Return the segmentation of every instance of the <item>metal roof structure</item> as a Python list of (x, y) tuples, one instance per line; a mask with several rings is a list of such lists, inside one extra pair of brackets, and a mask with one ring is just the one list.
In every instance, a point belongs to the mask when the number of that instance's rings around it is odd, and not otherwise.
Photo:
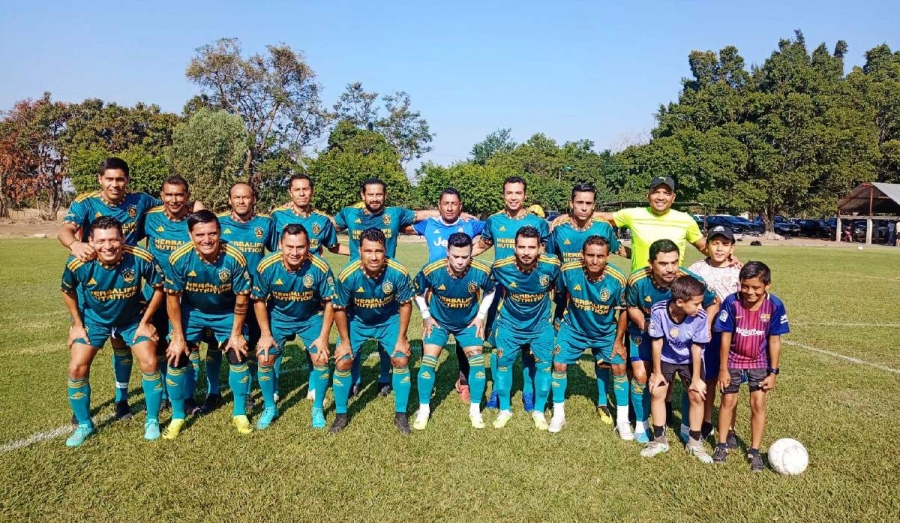
[(872, 217), (891, 216), (891, 217), (900, 216), (900, 184), (893, 184), (874, 182), (867, 182), (859, 185), (847, 196), (838, 201), (838, 216)]

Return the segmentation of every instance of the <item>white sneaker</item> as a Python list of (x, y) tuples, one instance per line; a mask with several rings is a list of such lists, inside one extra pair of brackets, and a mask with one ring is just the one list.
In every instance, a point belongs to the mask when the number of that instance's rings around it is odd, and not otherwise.
[(485, 423), (481, 414), (482, 413), (471, 413), (470, 411), (469, 418), (473, 428), (477, 429), (481, 429), (485, 428)]
[(424, 430), (426, 427), (430, 416), (430, 412), (420, 408), (417, 413), (416, 419), (413, 424), (413, 428), (416, 430)]
[(619, 423), (615, 426), (614, 432), (618, 432), (621, 439), (625, 441), (633, 441), (635, 437), (629, 422)]
[(544, 431), (548, 430), (548, 423), (545, 416), (543, 412), (532, 411), (532, 416), (535, 426), (535, 428), (539, 430)]
[(554, 415), (551, 419), (548, 427), (548, 431), (552, 433), (559, 433), (562, 429), (566, 423), (565, 415), (559, 416)]
[(501, 410), (496, 418), (493, 423), (494, 428), (499, 429), (504, 428), (513, 416), (512, 411), (508, 410)]

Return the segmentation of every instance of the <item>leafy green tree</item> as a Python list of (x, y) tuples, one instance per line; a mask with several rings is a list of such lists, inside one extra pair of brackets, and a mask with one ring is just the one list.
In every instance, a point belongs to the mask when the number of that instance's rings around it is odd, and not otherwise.
[(469, 161), (479, 165), (485, 165), (495, 154), (502, 153), (509, 154), (517, 147), (517, 143), (511, 138), (511, 129), (506, 128), (504, 129), (499, 129), (491, 133), (482, 141), (475, 144), (470, 153)]
[(467, 162), (460, 162), (447, 167), (428, 162), (419, 168), (415, 190), (416, 196), (416, 205), (421, 208), (436, 208), (440, 194), (445, 188), (454, 187), (460, 192), (465, 212), (475, 215), (485, 216), (503, 209), (502, 188), (503, 180), (508, 176), (515, 175), (515, 172), (499, 167), (485, 166)]
[(130, 171), (130, 178), (129, 189), (138, 192), (146, 192), (153, 195), (157, 195), (164, 180), (170, 175), (170, 171), (167, 158), (161, 154), (152, 154), (140, 146), (133, 146), (123, 151), (114, 153), (105, 149), (93, 148), (76, 150), (69, 155), (68, 176), (77, 193), (81, 193), (98, 190), (97, 179), (99, 166), (104, 159), (111, 156), (119, 156), (128, 163)]
[(149, 154), (163, 156), (167, 147), (172, 146), (172, 136), (175, 126), (183, 120), (178, 115), (162, 112), (158, 106), (138, 103), (133, 107), (127, 107), (112, 103), (107, 104), (99, 99), (88, 99), (79, 104), (71, 105), (72, 117), (68, 120), (62, 140), (64, 148), (69, 151), (92, 149), (104, 149), (115, 156), (132, 147), (140, 147)]

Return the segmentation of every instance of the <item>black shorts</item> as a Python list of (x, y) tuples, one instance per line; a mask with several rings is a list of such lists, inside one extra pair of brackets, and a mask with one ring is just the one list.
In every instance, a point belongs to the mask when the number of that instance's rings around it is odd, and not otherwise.
[(750, 393), (761, 390), (761, 383), (768, 375), (766, 368), (748, 369), (742, 369), (728, 368), (731, 379), (730, 385), (723, 391), (723, 394), (734, 394), (739, 392), (741, 384), (745, 375), (749, 386)]
[(684, 388), (688, 388), (692, 380), (692, 372), (690, 363), (682, 364), (675, 364), (664, 361), (661, 361), (661, 371), (666, 382), (670, 385), (672, 385), (674, 376), (677, 374), (680, 378)]

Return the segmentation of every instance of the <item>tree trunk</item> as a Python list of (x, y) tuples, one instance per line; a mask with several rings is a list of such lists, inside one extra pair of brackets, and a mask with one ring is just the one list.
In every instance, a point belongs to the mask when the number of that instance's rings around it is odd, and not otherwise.
[(775, 207), (770, 205), (766, 207), (763, 218), (765, 225), (766, 233), (765, 235), (767, 239), (774, 239), (775, 236), (774, 227), (776, 212)]

